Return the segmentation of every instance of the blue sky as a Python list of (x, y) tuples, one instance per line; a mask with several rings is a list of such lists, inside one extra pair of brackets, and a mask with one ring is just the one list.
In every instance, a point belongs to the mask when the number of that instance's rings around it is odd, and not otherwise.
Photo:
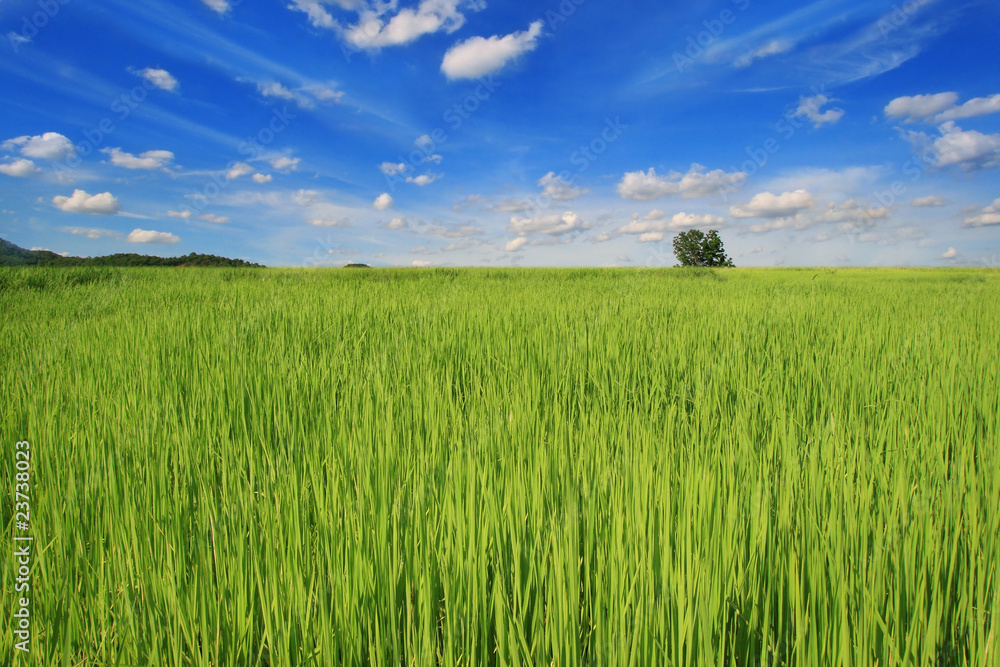
[(23, 246), (85, 256), (127, 251), (172, 256), (200, 251), (282, 266), (333, 266), (354, 261), (389, 266), (672, 265), (671, 238), (684, 228), (718, 229), (738, 266), (998, 265), (1000, 253), (1000, 6), (990, 0), (790, 3), (747, 0), (678, 3), (578, 0), (507, 4), (496, 0), (93, 0), (3, 0), (1, 5), (0, 236)]

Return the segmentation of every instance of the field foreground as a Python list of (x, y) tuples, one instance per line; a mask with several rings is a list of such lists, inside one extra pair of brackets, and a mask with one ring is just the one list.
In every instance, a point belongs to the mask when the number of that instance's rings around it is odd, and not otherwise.
[[(388, 270), (0, 269), (0, 482), (5, 536), (14, 534), (14, 442), (31, 442), (32, 653), (14, 664), (125, 665), (997, 665), (1000, 648), (1000, 272), (993, 270)], [(6, 536), (0, 548), (0, 656), (12, 656), (16, 566), (13, 542)]]

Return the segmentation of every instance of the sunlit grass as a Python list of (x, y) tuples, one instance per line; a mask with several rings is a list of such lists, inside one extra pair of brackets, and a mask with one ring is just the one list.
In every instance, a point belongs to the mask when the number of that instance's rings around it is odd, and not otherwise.
[[(13, 442), (29, 438), (33, 448), (33, 657), (41, 665), (854, 665), (997, 664), (1000, 545), (1000, 275), (997, 271), (533, 270), (34, 270), (0, 270), (3, 523), (13, 532)], [(13, 559), (8, 539), (0, 553), (0, 655), (12, 655)]]

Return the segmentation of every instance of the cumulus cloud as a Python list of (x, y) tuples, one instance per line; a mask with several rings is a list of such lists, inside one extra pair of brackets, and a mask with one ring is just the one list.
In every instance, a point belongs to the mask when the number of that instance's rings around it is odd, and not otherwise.
[(22, 136), (5, 141), (1, 147), (5, 150), (19, 150), (22, 156), (29, 158), (53, 160), (58, 160), (66, 158), (74, 154), (75, 149), (71, 141), (63, 135), (55, 132), (48, 132), (38, 136)]
[(883, 206), (870, 205), (849, 198), (843, 203), (838, 205), (833, 202), (829, 202), (825, 211), (813, 217), (810, 222), (815, 223), (831, 223), (835, 224), (848, 223), (854, 225), (890, 217), (891, 210)]
[(230, 9), (229, 0), (203, 0), (204, 4), (214, 11), (221, 15), (227, 13)]
[(734, 66), (741, 68), (750, 66), (754, 61), (789, 51), (795, 44), (786, 40), (774, 39), (755, 49), (738, 57), (734, 62)]
[(313, 218), (306, 220), (307, 224), (318, 227), (350, 227), (350, 218), (333, 218), (325, 217), (323, 218)]
[(119, 148), (107, 148), (100, 151), (110, 156), (110, 161), (113, 165), (129, 169), (153, 170), (165, 168), (173, 159), (174, 155), (171, 151), (163, 150), (152, 150), (144, 152), (137, 156), (123, 151)]
[(1000, 112), (1000, 94), (972, 99), (958, 106), (958, 94), (953, 91), (930, 95), (920, 95), (895, 98), (884, 108), (885, 114), (888, 118), (903, 119), (905, 123), (922, 122), (941, 123), (992, 114)]
[(449, 79), (477, 78), (501, 69), (517, 57), (536, 48), (538, 39), (542, 32), (543, 21), (536, 21), (530, 24), (528, 30), (514, 33), (501, 37), (497, 35), (486, 38), (477, 36), (455, 45), (446, 52), (440, 68)]
[(647, 172), (639, 171), (626, 173), (616, 189), (618, 194), (623, 198), (641, 201), (649, 201), (679, 194), (685, 199), (703, 197), (724, 192), (744, 181), (748, 175), (744, 172), (728, 173), (720, 169), (708, 172), (703, 165), (693, 164), (686, 174), (673, 171), (664, 176), (658, 175), (652, 167)]
[(73, 235), (84, 236), (92, 240), (96, 240), (102, 238), (120, 238), (122, 235), (118, 232), (109, 230), (94, 228), (83, 228), (74, 227), (70, 228), (62, 228), (66, 231)]
[(285, 172), (292, 171), (296, 171), (300, 162), (300, 158), (292, 158), (283, 156), (281, 157), (275, 158), (270, 161), (271, 166), (276, 170)]
[(423, 187), (433, 183), (441, 177), (441, 174), (423, 174), (415, 177), (407, 177), (405, 182)]
[(814, 127), (818, 128), (827, 123), (834, 124), (842, 118), (845, 113), (842, 109), (836, 108), (829, 109), (825, 111), (821, 111), (822, 107), (832, 101), (825, 94), (820, 94), (810, 97), (801, 97), (799, 106), (795, 114), (797, 116), (803, 116), (807, 118), (812, 122)]
[(230, 222), (230, 218), (223, 216), (217, 216), (211, 213), (207, 213), (200, 216), (200, 219), (213, 223), (218, 224), (224, 224)]
[(427, 260), (412, 260), (412, 266), (418, 268), (426, 268), (431, 266), (433, 264)]
[(252, 177), (253, 181), (259, 184), (263, 184), (271, 182), (273, 180), (273, 176), (269, 174), (255, 173)]
[(763, 192), (756, 195), (747, 203), (739, 205), (735, 205), (730, 208), (730, 215), (737, 218), (779, 218), (793, 215), (811, 207), (813, 203), (812, 195), (805, 190), (801, 189), (793, 192), (786, 192), (779, 195), (775, 195), (769, 192)]
[(590, 191), (582, 189), (565, 180), (561, 177), (550, 171), (537, 182), (538, 186), (543, 188), (543, 194), (556, 201), (567, 201), (575, 199)]
[(523, 247), (527, 242), (527, 237), (518, 237), (506, 243), (505, 248), (505, 252), (515, 252)]
[(178, 86), (178, 82), (174, 76), (164, 69), (148, 67), (134, 72), (134, 73), (143, 78), (152, 85), (165, 91), (172, 92), (176, 90)]
[(974, 98), (959, 106), (944, 111), (935, 117), (936, 122), (942, 122), (952, 120), (957, 120), (991, 114), (1000, 112), (1000, 94), (996, 94), (989, 97), (978, 98)]
[(171, 233), (136, 228), (127, 236), (127, 241), (133, 243), (143, 243), (172, 244), (181, 241), (179, 237)]
[(333, 17), (326, 10), (323, 6), (322, 0), (292, 0), (292, 4), (288, 8), (306, 13), (311, 24), (317, 27), (332, 29), (337, 27), (337, 23)]
[(531, 210), (535, 207), (531, 202), (527, 201), (511, 199), (507, 199), (494, 205), (489, 208), (490, 212), (511, 213), (523, 213)]
[[(383, 47), (408, 44), (422, 36), (440, 31), (451, 33), (459, 29), (465, 23), (465, 15), (458, 9), (464, 6), (477, 11), (486, 5), (480, 0), (422, 0), (416, 9), (404, 8), (386, 21), (385, 15), (389, 9), (395, 9), (396, 2), (381, 3), (374, 8), (368, 7), (359, 11), (359, 23), (342, 29), (342, 37), (357, 49), (379, 49)], [(311, 0), (293, 0), (296, 7), (310, 15), (310, 20), (319, 27), (339, 27), (328, 13), (316, 11), (316, 3)], [(354, 8), (355, 3), (350, 0), (338, 0), (337, 3), (346, 8)]]
[(528, 218), (523, 218), (516, 216), (511, 218), (508, 231), (519, 236), (542, 235), (557, 236), (590, 228), (575, 212), (568, 211), (560, 215), (558, 214)]
[(912, 122), (926, 120), (954, 106), (958, 99), (958, 94), (954, 92), (946, 92), (937, 94), (926, 95), (904, 96), (893, 99), (884, 109), (885, 115), (890, 118), (902, 119), (906, 122)]
[(938, 196), (932, 195), (913, 199), (910, 206), (917, 207), (940, 207), (948, 204), (947, 200)]
[(408, 169), (408, 165), (404, 163), (399, 163), (383, 162), (379, 167), (380, 171), (385, 175), (390, 176), (394, 176), (407, 171)]
[(26, 177), (38, 171), (33, 161), (21, 158), (8, 163), (0, 164), (0, 173), (10, 176), (17, 177)]
[(974, 227), (980, 227), (1000, 224), (1000, 198), (998, 198), (975, 215), (965, 218), (965, 226)]
[(991, 168), (1000, 166), (1000, 134), (987, 135), (974, 130), (964, 131), (950, 120), (940, 126), (941, 136), (934, 140), (932, 146), (935, 163), (939, 166), (957, 165), (967, 170), (984, 167)]
[(440, 236), (446, 238), (466, 238), (483, 234), (484, 230), (478, 227), (471, 225), (464, 225), (457, 227), (429, 226), (423, 232), (429, 235)]
[(953, 259), (957, 257), (959, 253), (954, 247), (949, 247), (941, 256), (942, 259)]
[(228, 180), (234, 180), (254, 172), (254, 168), (246, 162), (236, 162), (231, 165), (227, 171), (226, 176)]
[(385, 228), (392, 230), (398, 230), (407, 228), (407, 222), (404, 218), (400, 217), (395, 217), (385, 224)]
[(373, 206), (376, 210), (383, 211), (389, 209), (394, 205), (394, 201), (390, 194), (386, 193), (382, 193), (373, 201)]
[(604, 233), (598, 236), (596, 240), (603, 242), (622, 235), (640, 235), (640, 242), (650, 242), (662, 240), (667, 232), (676, 232), (699, 228), (717, 228), (725, 224), (725, 219), (709, 214), (700, 214), (680, 212), (668, 217), (664, 211), (655, 209), (640, 218), (639, 213), (633, 214), (631, 221), (613, 232)]
[(188, 219), (192, 217), (192, 212), (189, 210), (178, 211), (168, 210), (167, 213), (168, 217), (178, 218), (183, 219)]
[(62, 196), (55, 196), (52, 201), (55, 206), (61, 210), (67, 212), (108, 215), (119, 213), (121, 207), (117, 199), (109, 192), (92, 195), (80, 189), (76, 189), (70, 197)]

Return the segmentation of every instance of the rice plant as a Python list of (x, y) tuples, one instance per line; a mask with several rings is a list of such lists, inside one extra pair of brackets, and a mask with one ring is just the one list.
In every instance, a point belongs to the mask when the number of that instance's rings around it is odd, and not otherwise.
[(10, 538), (0, 548), (0, 655), (24, 665), (560, 665), (993, 665), (997, 660), (1000, 545), (1000, 275), (994, 270), (327, 270), (0, 270), (0, 408), (2, 515), (7, 536), (14, 532), (14, 442), (32, 444), (32, 654), (13, 650), (14, 562)]

